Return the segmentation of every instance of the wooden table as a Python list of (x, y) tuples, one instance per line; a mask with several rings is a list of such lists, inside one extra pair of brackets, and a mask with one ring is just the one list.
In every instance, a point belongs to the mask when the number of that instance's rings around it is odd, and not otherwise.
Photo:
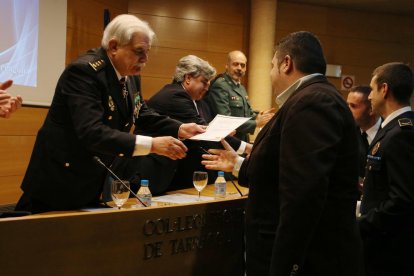
[[(228, 184), (228, 199), (180, 205), (166, 203), (162, 206), (135, 209), (127, 208), (121, 210), (113, 209), (90, 212), (55, 212), (16, 218), (0, 219), (0, 275), (178, 275), (243, 275), (243, 228), (245, 197), (240, 197), (232, 186)], [(213, 196), (214, 185), (208, 185), (201, 195)], [(181, 193), (196, 194), (195, 188), (178, 191)], [(242, 192), (247, 194), (247, 189), (241, 187)]]

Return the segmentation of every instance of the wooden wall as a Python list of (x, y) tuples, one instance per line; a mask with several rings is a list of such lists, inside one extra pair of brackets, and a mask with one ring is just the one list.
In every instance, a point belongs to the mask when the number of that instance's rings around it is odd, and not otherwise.
[[(154, 93), (171, 80), (175, 65), (179, 58), (185, 55), (194, 54), (211, 62), (219, 72), (223, 72), (227, 51), (238, 49), (248, 52), (249, 15), (250, 9), (248, 0), (176, 0), (68, 0), (66, 64), (88, 49), (99, 46), (103, 29), (103, 9), (110, 9), (111, 18), (118, 14), (130, 12), (149, 22), (158, 37), (151, 52), (149, 62), (143, 73), (143, 92), (146, 99)], [(308, 30), (317, 34), (323, 45), (328, 63), (342, 65), (343, 74), (355, 75), (357, 84), (368, 84), (372, 70), (378, 65), (391, 61), (404, 61), (414, 65), (414, 19), (410, 17), (347, 10), (288, 3), (279, 0), (276, 28), (276, 40), (293, 31)], [(16, 202), (21, 193), (19, 187), (28, 163), (37, 131), (40, 127), (47, 112), (47, 108), (24, 107), (9, 119), (0, 119), (0, 204)], [(331, 79), (336, 86), (340, 87), (339, 79)]]
[(249, 0), (197, 0), (182, 0), (178, 1), (162, 0), (145, 1), (141, 0), (129, 0), (129, 12), (148, 22), (155, 32), (157, 37), (150, 54), (149, 61), (142, 74), (143, 85), (142, 89), (145, 99), (149, 98), (165, 85), (171, 82), (177, 61), (182, 57), (191, 54), (196, 55), (210, 62), (218, 72), (223, 72), (228, 52), (237, 49), (247, 52), (248, 36)]
[(37, 132), (41, 125), (47, 112), (47, 108), (40, 108), (24, 107), (17, 112), (9, 119), (4, 119), (0, 118), (0, 204), (4, 204), (16, 202), (21, 194), (19, 187), (28, 163)]
[(103, 18), (104, 10), (108, 9), (112, 18), (120, 14), (128, 13), (128, 0), (68, 0), (67, 21), (67, 30), (66, 53), (66, 64), (68, 64), (80, 55), (92, 48), (100, 47), (104, 27)]
[[(414, 70), (414, 28), (414, 17), (368, 12), (296, 4), (279, 1), (278, 6), (276, 32), (277, 40), (291, 32), (305, 30), (315, 33), (321, 40), (328, 64), (342, 65), (342, 75), (354, 75), (356, 84), (363, 85), (369, 85), (373, 68), (388, 62), (399, 61), (410, 63)], [(341, 89), (340, 79), (336, 78), (330, 78), (337, 88)]]

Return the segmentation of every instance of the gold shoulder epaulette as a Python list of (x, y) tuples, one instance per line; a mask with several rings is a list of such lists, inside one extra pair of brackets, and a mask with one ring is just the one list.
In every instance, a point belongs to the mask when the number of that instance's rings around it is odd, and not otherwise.
[(97, 60), (89, 62), (89, 64), (95, 71), (99, 71), (101, 69), (105, 66), (105, 61), (102, 59), (98, 59), (100, 60)]
[(402, 119), (398, 119), (399, 126), (402, 128), (406, 128), (413, 127), (413, 121), (412, 123), (411, 119), (407, 118), (400, 118)]

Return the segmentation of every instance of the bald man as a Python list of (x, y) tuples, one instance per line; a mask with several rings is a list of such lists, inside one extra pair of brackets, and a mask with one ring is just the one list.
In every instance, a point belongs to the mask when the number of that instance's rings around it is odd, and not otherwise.
[(261, 128), (270, 120), (273, 115), (274, 110), (272, 109), (260, 112), (254, 111), (251, 107), (245, 87), (241, 83), (241, 81), (246, 72), (247, 64), (247, 57), (240, 51), (231, 51), (228, 55), (225, 73), (221, 74), (215, 79), (210, 87), (207, 97), (207, 101), (210, 107), (213, 116), (219, 114), (238, 117), (251, 117), (251, 119), (237, 129), (235, 136), (244, 141), (249, 142), (249, 134), (253, 134), (256, 128), (256, 127)]

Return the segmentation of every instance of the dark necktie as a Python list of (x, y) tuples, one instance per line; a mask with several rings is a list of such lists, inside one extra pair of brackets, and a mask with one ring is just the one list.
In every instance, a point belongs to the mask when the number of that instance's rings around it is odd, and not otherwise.
[(126, 99), (128, 94), (128, 90), (127, 89), (125, 77), (123, 77), (119, 80), (122, 88), (122, 95), (124, 99)]
[(122, 96), (125, 101), (125, 103), (127, 110), (129, 109), (128, 106), (128, 93), (129, 95), (126, 83), (126, 81), (125, 77), (123, 77), (119, 80), (122, 88)]
[(368, 152), (369, 145), (367, 137), (367, 133), (366, 132), (362, 132), (361, 135), (361, 139), (362, 139), (365, 151), (366, 152)]

